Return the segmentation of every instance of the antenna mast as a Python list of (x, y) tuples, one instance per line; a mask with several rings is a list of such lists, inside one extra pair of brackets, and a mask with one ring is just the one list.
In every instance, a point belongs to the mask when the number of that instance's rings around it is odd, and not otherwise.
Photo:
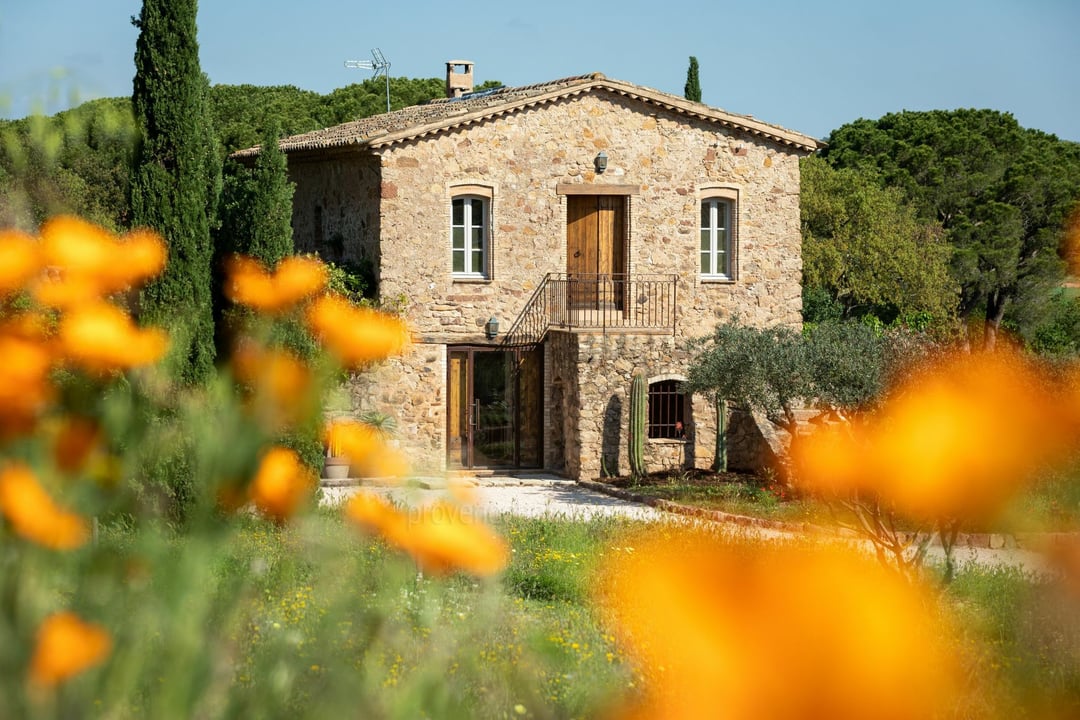
[(371, 50), (373, 61), (359, 60), (347, 60), (344, 64), (346, 68), (354, 68), (374, 70), (373, 79), (379, 78), (380, 73), (385, 77), (386, 91), (387, 112), (390, 112), (390, 95), (389, 74), (390, 62), (388, 62), (380, 49), (376, 48)]

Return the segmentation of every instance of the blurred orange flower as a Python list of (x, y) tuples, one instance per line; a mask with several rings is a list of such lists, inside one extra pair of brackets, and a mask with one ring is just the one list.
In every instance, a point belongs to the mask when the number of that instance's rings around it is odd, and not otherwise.
[(857, 554), (839, 549), (783, 546), (730, 545), (712, 535), (687, 531), (667, 540), (655, 535), (630, 539), (634, 552), (611, 552), (601, 574), (598, 599), (647, 680), (643, 698), (622, 717), (661, 719), (723, 716), (735, 720), (766, 718), (802, 718), (911, 720), (940, 716), (957, 692), (955, 669), (942, 638), (948, 630), (933, 612), (928, 594)]
[(41, 410), (53, 396), (54, 390), (49, 377), (52, 365), (52, 354), (43, 343), (24, 339), (16, 336), (0, 334), (0, 388), (0, 427), (6, 430), (17, 430), (30, 426)]
[(43, 258), (51, 273), (34, 287), (35, 297), (45, 306), (64, 308), (129, 289), (160, 273), (166, 262), (166, 247), (160, 236), (148, 229), (136, 229), (120, 239), (104, 229), (76, 217), (58, 216), (46, 222), (41, 229)]
[(256, 414), (268, 428), (275, 429), (302, 422), (318, 411), (318, 396), (310, 370), (299, 358), (287, 351), (261, 347), (252, 342), (243, 342), (232, 355), (232, 362), (236, 378), (250, 389), (250, 404)]
[(420, 508), (416, 513), (416, 519), (409, 523), (403, 549), (410, 553), (423, 570), (437, 574), (446, 574), (460, 570), (476, 575), (485, 576), (497, 573), (505, 567), (509, 558), (509, 548), (503, 539), (483, 523), (468, 516), (460, 506), (441, 501)]
[(294, 451), (280, 447), (273, 447), (264, 456), (249, 489), (249, 495), (259, 510), (264, 514), (280, 522), (292, 516), (311, 495), (317, 483), (313, 472), (301, 463), (299, 457)]
[(95, 451), (99, 449), (103, 434), (97, 424), (87, 418), (69, 417), (61, 420), (56, 432), (53, 447), (54, 458), (58, 468), (64, 472), (71, 473), (82, 469)]
[(135, 326), (130, 317), (119, 308), (104, 302), (98, 302), (86, 306), (73, 309), (66, 313), (61, 320), (58, 337), (60, 350), (65, 357), (88, 370), (96, 372), (105, 372), (151, 364), (161, 358), (167, 347), (167, 336), (163, 331), (153, 328), (141, 329)]
[(407, 524), (405, 515), (384, 499), (374, 493), (362, 491), (352, 496), (345, 506), (345, 516), (363, 531), (381, 536), (390, 544), (399, 548), (404, 547)]
[(1061, 458), (1071, 442), (1060, 423), (1055, 422), (1048, 382), (1012, 350), (952, 356), (901, 386), (865, 424), (825, 428), (803, 438), (792, 448), (798, 482), (811, 489), (835, 494), (869, 487), (903, 513), (921, 519), (957, 518), (971, 521), (990, 520), (1041, 466)]
[(380, 535), (391, 545), (408, 553), (423, 571), (441, 575), (462, 571), (481, 576), (491, 575), (504, 569), (509, 557), (509, 550), (506, 542), (486, 525), (468, 516), (460, 506), (441, 501), (403, 513), (375, 494), (362, 491), (352, 497), (345, 508), (345, 516), (365, 531)]
[(360, 421), (347, 419), (337, 419), (327, 425), (324, 441), (331, 455), (347, 457), (360, 477), (378, 477), (382, 478), (401, 477), (409, 473), (409, 465), (405, 458), (395, 451), (387, 447), (378, 431), (369, 425)]
[(307, 322), (309, 327), (323, 345), (347, 367), (356, 367), (400, 353), (406, 348), (409, 338), (405, 323), (398, 317), (371, 309), (353, 306), (345, 299), (335, 296), (322, 296), (312, 303), (307, 312)]
[(48, 616), (38, 628), (34, 653), (31, 661), (30, 674), (31, 680), (38, 685), (53, 686), (76, 674), (102, 663), (111, 651), (112, 642), (107, 630), (97, 625), (85, 622), (72, 612), (60, 612)]
[(31, 471), (23, 465), (12, 465), (0, 471), (0, 511), (7, 517), (16, 533), (31, 541), (46, 547), (59, 550), (73, 549), (84, 544), (89, 536), (88, 523), (80, 516), (59, 508), (39, 484)]
[(226, 294), (231, 301), (265, 313), (276, 314), (290, 310), (294, 305), (325, 289), (328, 277), (325, 265), (316, 258), (296, 256), (286, 258), (279, 263), (274, 274), (267, 273), (261, 263), (251, 257), (237, 256), (228, 261), (227, 269)]
[(23, 288), (39, 270), (41, 265), (40, 247), (32, 236), (14, 229), (0, 229), (0, 297)]

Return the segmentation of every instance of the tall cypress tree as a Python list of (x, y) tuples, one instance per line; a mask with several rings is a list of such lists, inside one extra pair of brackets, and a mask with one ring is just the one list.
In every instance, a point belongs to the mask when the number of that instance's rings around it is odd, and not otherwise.
[(701, 102), (702, 97), (699, 79), (699, 65), (696, 56), (690, 56), (686, 82), (684, 88), (684, 97), (688, 100), (695, 102)]
[(292, 219), (292, 201), (295, 185), (288, 180), (286, 158), (279, 146), (279, 124), (273, 120), (264, 132), (260, 153), (255, 164), (251, 187), (250, 238), (246, 247), (237, 247), (237, 251), (253, 256), (272, 266), (293, 253)]
[(141, 137), (136, 152), (131, 187), (132, 224), (153, 228), (165, 238), (170, 254), (165, 272), (142, 291), (142, 320), (167, 327), (173, 331), (172, 361), (180, 379), (187, 383), (201, 382), (213, 371), (214, 351), (211, 300), (211, 219), (215, 217), (221, 178), (208, 104), (209, 82), (200, 69), (196, 31), (197, 0), (144, 0), (140, 15), (132, 20), (140, 32), (136, 47), (133, 106)]

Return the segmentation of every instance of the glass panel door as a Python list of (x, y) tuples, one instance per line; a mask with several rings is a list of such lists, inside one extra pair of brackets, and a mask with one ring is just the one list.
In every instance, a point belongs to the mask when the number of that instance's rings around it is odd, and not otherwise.
[(459, 348), (448, 351), (447, 402), (447, 456), (450, 467), (540, 467), (542, 463), (543, 414), (542, 409), (542, 351), (512, 351), (481, 348)]

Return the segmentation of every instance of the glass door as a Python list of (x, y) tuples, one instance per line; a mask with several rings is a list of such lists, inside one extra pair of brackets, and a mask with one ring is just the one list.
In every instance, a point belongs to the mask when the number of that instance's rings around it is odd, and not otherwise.
[(541, 463), (542, 414), (541, 409), (542, 376), (539, 351), (523, 351), (483, 348), (450, 348), (448, 358), (448, 462), (453, 467), (539, 467)]

